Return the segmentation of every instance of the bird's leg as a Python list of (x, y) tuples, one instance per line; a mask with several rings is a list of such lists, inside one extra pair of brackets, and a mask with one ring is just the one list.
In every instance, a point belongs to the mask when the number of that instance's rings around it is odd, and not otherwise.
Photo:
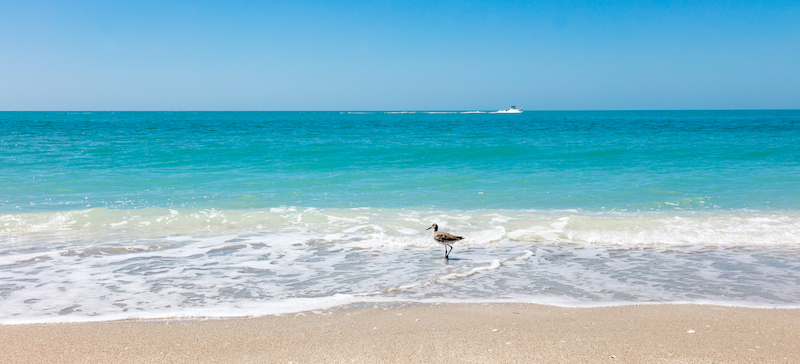
[(445, 258), (448, 259), (449, 259), (449, 254), (446, 243), (445, 246)]

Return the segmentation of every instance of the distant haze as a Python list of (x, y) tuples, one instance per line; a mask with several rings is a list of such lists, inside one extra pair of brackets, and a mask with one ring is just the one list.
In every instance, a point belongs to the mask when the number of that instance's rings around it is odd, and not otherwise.
[(530, 110), (680, 109), (800, 109), (800, 1), (708, 1), (674, 2), (649, 1), (543, 2), (513, 1), (470, 1), (405, 2), (397, 1), (267, 1), (263, 2), (159, 1), (11, 1), (0, 2), (0, 110), (495, 110), (513, 105)]

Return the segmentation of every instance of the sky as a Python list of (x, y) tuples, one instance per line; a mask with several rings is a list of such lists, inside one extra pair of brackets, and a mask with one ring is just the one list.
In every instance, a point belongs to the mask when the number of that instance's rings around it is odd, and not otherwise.
[(800, 109), (800, 1), (312, 1), (35, 1), (0, 0), (0, 111), (33, 110), (213, 110), (217, 111), (432, 110), (495, 110), (515, 106), (531, 110)]

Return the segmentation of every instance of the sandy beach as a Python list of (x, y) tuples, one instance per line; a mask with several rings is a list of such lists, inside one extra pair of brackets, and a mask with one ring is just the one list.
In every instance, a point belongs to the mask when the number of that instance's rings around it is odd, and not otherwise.
[(307, 313), (251, 318), (214, 319), (149, 320), (0, 326), (0, 363), (90, 363), (216, 362), (248, 363), (390, 362), (396, 363), (441, 362), (464, 363), (508, 362), (577, 363), (790, 363), (799, 361), (800, 309), (763, 309), (694, 305), (651, 305), (596, 308), (567, 308), (530, 304), (440, 304), (394, 307), (339, 308), (321, 313)]

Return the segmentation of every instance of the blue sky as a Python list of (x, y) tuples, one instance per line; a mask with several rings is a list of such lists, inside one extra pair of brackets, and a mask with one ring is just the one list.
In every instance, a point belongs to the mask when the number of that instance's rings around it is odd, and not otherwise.
[(0, 2), (0, 110), (491, 110), (515, 105), (530, 110), (685, 109), (800, 109), (800, 1), (739, 2), (583, 1), (370, 1), (6, 1)]

